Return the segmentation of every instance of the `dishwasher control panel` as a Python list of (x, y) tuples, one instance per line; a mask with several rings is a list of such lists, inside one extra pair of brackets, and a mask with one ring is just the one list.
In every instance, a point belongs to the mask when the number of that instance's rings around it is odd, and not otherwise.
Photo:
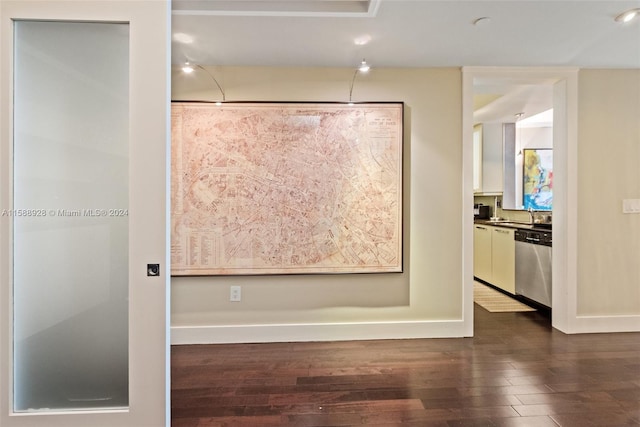
[(539, 245), (547, 246), (552, 247), (552, 232), (546, 232), (527, 230), (517, 229), (514, 234), (514, 240), (517, 241)]

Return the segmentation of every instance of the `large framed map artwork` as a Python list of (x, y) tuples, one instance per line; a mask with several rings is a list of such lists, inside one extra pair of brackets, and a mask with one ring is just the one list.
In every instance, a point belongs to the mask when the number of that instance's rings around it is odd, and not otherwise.
[(172, 102), (172, 161), (171, 274), (175, 276), (342, 273), (382, 273), (402, 271), (403, 103), (282, 103), (248, 102), (226, 103)]

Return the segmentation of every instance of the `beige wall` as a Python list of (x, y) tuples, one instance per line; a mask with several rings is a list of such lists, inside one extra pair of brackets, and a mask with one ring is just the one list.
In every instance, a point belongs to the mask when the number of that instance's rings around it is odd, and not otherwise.
[[(404, 274), (193, 277), (172, 279), (172, 325), (177, 328), (194, 326), (358, 323), (363, 322), (445, 321), (462, 319), (462, 212), (461, 73), (459, 69), (373, 69), (368, 75), (358, 75), (353, 92), (354, 101), (405, 101), (404, 185)], [(353, 69), (303, 68), (210, 67), (225, 90), (228, 100), (285, 101), (347, 101)], [(174, 100), (217, 100), (220, 96), (212, 80), (202, 72), (197, 80), (174, 71), (172, 84)], [(229, 303), (229, 285), (242, 285), (242, 303)], [(425, 335), (429, 335), (427, 323)]]
[[(172, 282), (172, 325), (176, 328), (260, 325), (317, 325), (383, 323), (421, 321), (428, 337), (433, 323), (462, 320), (461, 97), (461, 74), (457, 69), (375, 69), (368, 75), (359, 76), (354, 89), (354, 101), (405, 101), (405, 270), (402, 274), (314, 276), (261, 276), (174, 278)], [(640, 70), (581, 70), (579, 79), (578, 186), (578, 282), (576, 295), (578, 316), (639, 316), (640, 310), (640, 215), (622, 214), (622, 199), (640, 197)], [(347, 101), (352, 73), (350, 69), (219, 67), (212, 69), (225, 89), (229, 100), (290, 101)], [(173, 98), (184, 100), (215, 100), (220, 97), (211, 80), (204, 74), (194, 83), (175, 72), (173, 80)], [(228, 303), (229, 285), (243, 286), (243, 302)]]
[(640, 315), (640, 214), (622, 214), (622, 199), (640, 198), (640, 69), (628, 70), (581, 70), (579, 76), (578, 191), (578, 262), (577, 315), (584, 316)]

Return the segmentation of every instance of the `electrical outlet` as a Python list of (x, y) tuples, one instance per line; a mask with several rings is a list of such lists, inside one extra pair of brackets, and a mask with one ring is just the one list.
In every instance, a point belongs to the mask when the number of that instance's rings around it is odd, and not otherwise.
[(242, 297), (241, 290), (241, 286), (231, 286), (230, 289), (230, 301), (233, 302), (240, 302)]

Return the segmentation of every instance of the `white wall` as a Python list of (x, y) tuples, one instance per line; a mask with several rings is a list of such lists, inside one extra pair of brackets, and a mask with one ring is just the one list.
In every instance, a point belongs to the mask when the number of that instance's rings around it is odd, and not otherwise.
[(522, 149), (530, 149), (553, 148), (553, 129), (550, 127), (527, 127), (517, 128), (516, 133), (516, 145), (515, 150), (517, 154)]
[[(577, 312), (579, 316), (640, 316), (640, 218), (640, 214), (622, 214), (622, 199), (640, 198), (640, 70), (581, 70), (579, 80), (579, 161), (578, 268)], [(640, 331), (640, 317), (635, 324)]]
[[(456, 69), (373, 69), (368, 75), (358, 75), (353, 92), (354, 101), (405, 101), (404, 180), (404, 272), (400, 274), (261, 276), (177, 277), (172, 278), (172, 343), (199, 342), (264, 341), (451, 336), (462, 336), (462, 168), (461, 119), (461, 72)], [(282, 101), (347, 101), (353, 69), (299, 68), (211, 67), (212, 71), (223, 87), (229, 100)], [(172, 99), (177, 100), (217, 100), (220, 96), (212, 80), (202, 71), (199, 76), (186, 76), (174, 70)], [(242, 285), (242, 303), (229, 303), (229, 285)]]
[(530, 149), (553, 148), (553, 127), (522, 127), (516, 129), (516, 145), (515, 150), (516, 156), (515, 179), (517, 184), (515, 187), (515, 200), (519, 207), (522, 208), (523, 197), (522, 193), (523, 189), (522, 187), (523, 161), (524, 156), (520, 154), (522, 149)]

